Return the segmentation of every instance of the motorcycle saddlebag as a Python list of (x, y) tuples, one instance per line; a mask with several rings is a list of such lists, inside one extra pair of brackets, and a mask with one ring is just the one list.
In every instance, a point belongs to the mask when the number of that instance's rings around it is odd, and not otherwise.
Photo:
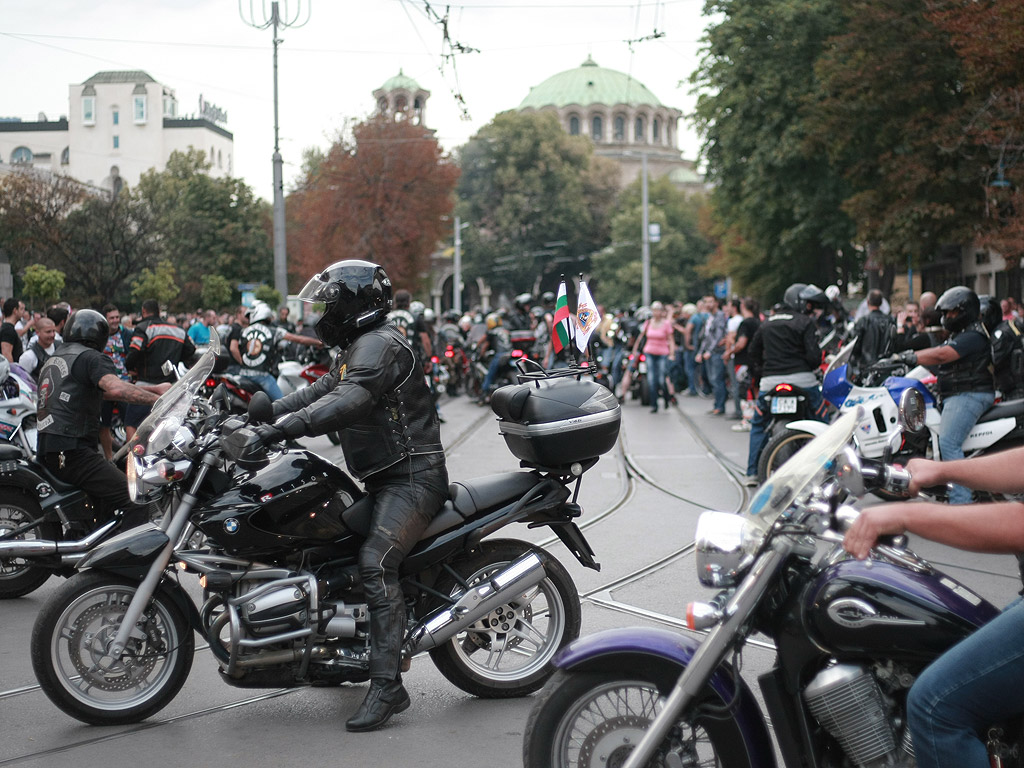
[(527, 464), (549, 468), (561, 468), (602, 455), (612, 449), (618, 437), (621, 416), (618, 402), (611, 391), (596, 382), (562, 377), (536, 381), (499, 388), (492, 395), (490, 407), (499, 418), (499, 430), (513, 454)]

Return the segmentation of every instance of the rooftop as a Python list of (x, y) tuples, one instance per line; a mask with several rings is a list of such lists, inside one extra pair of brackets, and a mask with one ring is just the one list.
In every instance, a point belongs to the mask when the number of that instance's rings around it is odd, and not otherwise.
[(657, 97), (644, 85), (627, 74), (598, 66), (589, 56), (580, 67), (558, 73), (532, 88), (518, 109), (534, 108), (538, 109), (549, 106), (563, 107), (575, 104), (583, 107), (593, 104), (611, 105), (624, 104), (639, 106), (663, 106)]

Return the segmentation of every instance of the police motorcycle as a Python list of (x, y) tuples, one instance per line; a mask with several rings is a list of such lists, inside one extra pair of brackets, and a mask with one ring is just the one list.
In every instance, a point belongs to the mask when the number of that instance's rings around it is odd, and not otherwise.
[[(206, 413), (195, 394), (209, 370), (200, 364), (161, 398), (132, 445), (128, 477), (134, 498), (164, 498), (171, 508), (159, 524), (135, 528), (92, 549), (78, 564), (79, 572), (59, 589), (37, 617), (32, 638), (33, 667), (42, 690), (64, 712), (89, 724), (113, 725), (140, 721), (158, 712), (174, 698), (189, 674), (198, 641), (208, 643), (225, 684), (245, 688), (327, 685), (368, 680), (369, 642), (368, 612), (358, 570), (358, 553), (371, 522), (372, 502), (343, 470), (309, 451), (272, 446), (253, 449), (255, 435), (242, 418)], [(496, 391), (493, 403), (500, 430), (523, 470), (452, 483), (450, 497), (404, 562), (401, 574), (409, 614), (403, 656), (426, 653), (449, 682), (476, 697), (519, 697), (538, 690), (552, 673), (555, 654), (580, 633), (581, 601), (568, 571), (546, 550), (513, 538), (487, 538), (513, 523), (549, 527), (585, 567), (600, 568), (575, 521), (583, 512), (575, 500), (583, 476), (617, 440), (621, 412), (612, 394), (576, 371), (531, 374), (528, 382)], [(196, 606), (183, 585), (185, 574), (198, 575), (204, 602)], [(270, 402), (257, 394), (250, 421), (259, 421)], [(206, 536), (204, 550), (188, 546), (194, 530)]]
[[(928, 385), (934, 381), (934, 375), (921, 365), (907, 371), (907, 365), (894, 358), (876, 362), (866, 373), (865, 385), (858, 385), (848, 379), (849, 361), (855, 341), (846, 345), (831, 362), (823, 378), (822, 395), (842, 413), (863, 405), (863, 415), (855, 433), (858, 452), (862, 457), (891, 460), (904, 465), (912, 457), (942, 458), (939, 443), (942, 418), (934, 395)], [(966, 456), (978, 455), (982, 452), (1010, 447), (1024, 440), (1024, 398), (996, 403), (980, 417), (962, 444)], [(826, 430), (827, 424), (811, 419), (787, 422), (785, 430), (774, 435), (764, 447), (759, 464), (759, 481), (763, 481), (789, 458), (804, 444)], [(913, 389), (921, 395), (912, 401), (919, 406), (920, 413), (915, 415), (916, 429), (900, 429), (898, 424), (899, 402), (907, 389)], [(897, 444), (890, 449), (890, 440), (900, 432)], [(935, 489), (939, 498), (945, 495), (945, 489)], [(884, 488), (879, 495), (886, 496)]]
[(12, 364), (3, 357), (0, 361), (0, 440), (18, 446), (27, 457), (34, 458), (37, 446), (36, 386), (30, 374), (18, 364)]
[[(905, 471), (859, 458), (850, 443), (862, 415), (853, 409), (808, 444), (758, 490), (743, 513), (704, 512), (699, 519), (695, 541), (697, 579), (717, 593), (710, 601), (686, 607), (687, 627), (707, 633), (701, 638), (656, 628), (627, 628), (604, 631), (573, 643), (554, 660), (559, 671), (539, 695), (524, 732), (525, 768), (625, 768), (714, 765), (730, 768), (774, 768), (776, 751), (767, 729), (770, 720), (783, 764), (792, 768), (910, 768), (915, 765), (913, 741), (906, 725), (906, 694), (919, 673), (939, 655), (997, 615), (997, 608), (908, 549), (906, 537), (891, 537), (877, 544), (867, 562), (853, 559), (841, 548), (843, 533), (859, 512), (846, 502), (879, 485), (894, 493), (906, 490), (910, 478)], [(1020, 765), (1024, 736), (1019, 719), (992, 724), (986, 735), (993, 765)], [(740, 675), (742, 645), (759, 632), (774, 644), (777, 656), (771, 669), (757, 677), (760, 698)]]

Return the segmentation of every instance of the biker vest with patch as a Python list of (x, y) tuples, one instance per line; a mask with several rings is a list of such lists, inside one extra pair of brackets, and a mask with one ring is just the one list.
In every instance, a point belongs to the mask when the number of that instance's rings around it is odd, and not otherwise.
[(30, 373), (34, 380), (38, 380), (40, 371), (45, 363), (51, 355), (42, 348), (37, 340), (30, 345), (29, 349), (34, 352), (37, 360), (37, 364)]
[[(945, 397), (968, 392), (994, 392), (994, 383), (990, 348), (987, 344), (981, 351), (976, 354), (960, 358), (950, 363), (941, 364), (938, 368), (937, 376), (940, 395)], [(955, 338), (961, 334), (973, 332), (981, 334), (987, 341), (989, 336), (981, 322), (975, 322), (951, 338)]]
[(239, 347), (243, 375), (247, 370), (262, 373), (277, 374), (277, 363), (276, 334), (275, 329), (261, 323), (254, 323), (242, 330)]
[(102, 401), (99, 391), (88, 382), (81, 382), (71, 374), (76, 361), (87, 352), (100, 353), (76, 342), (68, 342), (61, 345), (42, 367), (38, 381), (37, 405), (39, 433), (69, 437), (94, 438), (98, 435)]

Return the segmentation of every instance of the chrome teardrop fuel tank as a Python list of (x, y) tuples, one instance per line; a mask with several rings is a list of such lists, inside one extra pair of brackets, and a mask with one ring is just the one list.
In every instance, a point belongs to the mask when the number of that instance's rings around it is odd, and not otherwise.
[(927, 662), (993, 618), (1000, 611), (977, 594), (950, 577), (937, 571), (907, 551), (908, 562), (916, 564), (911, 568), (879, 560), (867, 561), (847, 560), (828, 567), (808, 585), (803, 601), (803, 622), (816, 644), (839, 659), (868, 656), (883, 657), (908, 662)]
[(349, 476), (333, 464), (309, 451), (289, 451), (272, 454), (263, 466), (235, 476), (227, 490), (199, 504), (192, 515), (193, 522), (213, 543), (238, 556), (253, 557), (306, 546), (336, 542), (351, 534), (342, 521), (341, 513), (363, 494)]

